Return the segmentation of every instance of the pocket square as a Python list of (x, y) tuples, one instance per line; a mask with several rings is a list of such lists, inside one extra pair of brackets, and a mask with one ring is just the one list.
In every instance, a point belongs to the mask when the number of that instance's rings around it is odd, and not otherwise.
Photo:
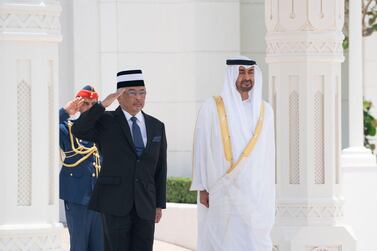
[(161, 140), (161, 136), (154, 136), (152, 140), (152, 142), (160, 142)]

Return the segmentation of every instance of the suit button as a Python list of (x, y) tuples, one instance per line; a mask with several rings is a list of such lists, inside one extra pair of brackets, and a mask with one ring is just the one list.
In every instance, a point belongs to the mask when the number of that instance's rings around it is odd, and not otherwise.
[(95, 177), (95, 173), (92, 173), (92, 177)]
[(73, 176), (73, 173), (70, 173), (70, 176)]
[(138, 182), (140, 180), (136, 178), (135, 181), (136, 182)]

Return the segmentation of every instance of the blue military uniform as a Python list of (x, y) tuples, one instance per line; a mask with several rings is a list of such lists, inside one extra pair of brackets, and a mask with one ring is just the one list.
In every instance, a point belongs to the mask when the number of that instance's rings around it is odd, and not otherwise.
[(96, 147), (94, 143), (78, 139), (71, 134), (70, 127), (72, 122), (68, 120), (69, 116), (62, 107), (59, 114), (60, 147), (65, 156), (59, 177), (60, 182), (59, 187), (60, 199), (64, 200), (67, 223), (70, 236), (70, 251), (104, 251), (104, 237), (101, 217), (98, 212), (92, 211), (87, 208), (91, 195), (93, 189), (97, 180), (100, 163), (99, 155)]

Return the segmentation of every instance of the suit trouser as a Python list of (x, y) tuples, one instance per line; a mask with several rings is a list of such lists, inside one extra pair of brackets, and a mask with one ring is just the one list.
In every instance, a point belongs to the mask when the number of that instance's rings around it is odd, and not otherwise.
[(67, 224), (70, 236), (70, 251), (104, 251), (104, 239), (103, 228), (100, 213), (90, 210), (85, 206), (65, 201), (65, 209)]
[(105, 251), (152, 251), (153, 249), (154, 232), (155, 224), (154, 220), (146, 220), (139, 217), (136, 212), (134, 207), (129, 214), (125, 216), (118, 216), (107, 214), (102, 214), (103, 223), (105, 236)]

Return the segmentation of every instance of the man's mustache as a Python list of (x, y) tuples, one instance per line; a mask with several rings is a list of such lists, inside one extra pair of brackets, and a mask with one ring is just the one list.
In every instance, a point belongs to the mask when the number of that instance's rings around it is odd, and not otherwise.
[(253, 84), (253, 81), (249, 80), (244, 80), (240, 83), (243, 84)]

